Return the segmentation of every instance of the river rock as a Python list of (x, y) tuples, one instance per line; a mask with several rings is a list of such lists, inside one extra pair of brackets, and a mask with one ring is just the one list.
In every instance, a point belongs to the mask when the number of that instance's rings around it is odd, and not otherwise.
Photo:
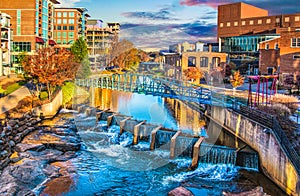
[(20, 143), (16, 145), (16, 151), (19, 152), (24, 152), (28, 150), (40, 151), (46, 148), (45, 147), (43, 144), (32, 144)]
[(181, 187), (178, 187), (174, 189), (168, 193), (168, 196), (193, 196), (192, 192), (183, 187), (179, 186)]
[(9, 145), (10, 147), (14, 147), (15, 145), (15, 143), (12, 139), (10, 142), (9, 140)]

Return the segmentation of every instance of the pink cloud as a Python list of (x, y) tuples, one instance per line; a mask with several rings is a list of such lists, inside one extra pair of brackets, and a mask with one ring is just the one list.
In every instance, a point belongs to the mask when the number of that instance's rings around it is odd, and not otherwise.
[(224, 0), (181, 0), (180, 3), (182, 5), (191, 6), (195, 6), (206, 5), (208, 6), (216, 9), (220, 4), (228, 3), (230, 1)]

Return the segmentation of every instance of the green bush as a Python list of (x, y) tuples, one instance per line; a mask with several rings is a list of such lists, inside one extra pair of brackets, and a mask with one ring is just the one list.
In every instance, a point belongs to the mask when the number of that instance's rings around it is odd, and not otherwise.
[(46, 91), (41, 91), (39, 95), (40, 100), (43, 100), (48, 99), (48, 92)]
[(75, 88), (75, 84), (71, 82), (66, 82), (64, 86), (62, 86), (63, 100), (63, 105), (65, 105), (71, 101), (74, 93)]

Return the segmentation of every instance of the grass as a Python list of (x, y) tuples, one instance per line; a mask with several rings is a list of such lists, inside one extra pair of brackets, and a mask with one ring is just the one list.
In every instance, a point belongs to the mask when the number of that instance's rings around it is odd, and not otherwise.
[(8, 85), (5, 91), (3, 92), (7, 95), (10, 94), (18, 89), (25, 84), (25, 81), (19, 81), (19, 82)]

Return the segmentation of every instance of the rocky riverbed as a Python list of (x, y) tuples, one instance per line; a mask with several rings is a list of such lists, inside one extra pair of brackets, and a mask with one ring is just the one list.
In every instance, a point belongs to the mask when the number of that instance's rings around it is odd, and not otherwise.
[(41, 124), (39, 120), (28, 115), (18, 119), (11, 119), (2, 127), (0, 145), (1, 150), (0, 169), (0, 195), (59, 195), (68, 191), (72, 184), (76, 171), (72, 166), (71, 159), (77, 156), (77, 152), (81, 147), (81, 141), (72, 119), (67, 120), (63, 120), (61, 124), (57, 121), (55, 126)]

